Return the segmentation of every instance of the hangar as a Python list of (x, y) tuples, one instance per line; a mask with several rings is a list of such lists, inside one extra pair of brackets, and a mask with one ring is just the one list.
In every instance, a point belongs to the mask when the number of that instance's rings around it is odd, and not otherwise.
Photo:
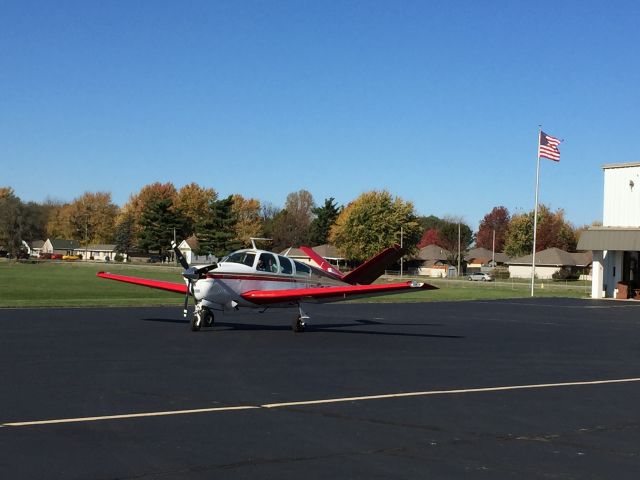
[(578, 243), (577, 250), (593, 250), (592, 279), (592, 298), (616, 297), (621, 298), (640, 297), (640, 162), (603, 165), (604, 181), (603, 223), (601, 227), (592, 227), (582, 233)]

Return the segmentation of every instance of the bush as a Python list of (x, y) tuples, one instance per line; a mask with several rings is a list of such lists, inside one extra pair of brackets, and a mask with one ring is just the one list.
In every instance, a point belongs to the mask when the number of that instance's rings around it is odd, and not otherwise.
[(124, 258), (122, 254), (118, 253), (114, 256), (114, 261), (119, 262), (123, 262), (124, 260)]
[(490, 275), (495, 279), (506, 279), (510, 278), (510, 273), (508, 267), (496, 267), (490, 271)]
[(572, 271), (571, 268), (563, 267), (551, 275), (554, 281), (573, 281), (578, 280), (579, 274)]

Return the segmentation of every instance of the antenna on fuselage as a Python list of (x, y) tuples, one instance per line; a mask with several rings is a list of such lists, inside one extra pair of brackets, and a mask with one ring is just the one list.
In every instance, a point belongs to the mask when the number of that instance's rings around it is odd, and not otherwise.
[(256, 250), (258, 249), (255, 242), (258, 241), (272, 241), (272, 239), (270, 238), (258, 238), (250, 237), (250, 239), (252, 246), (253, 249)]

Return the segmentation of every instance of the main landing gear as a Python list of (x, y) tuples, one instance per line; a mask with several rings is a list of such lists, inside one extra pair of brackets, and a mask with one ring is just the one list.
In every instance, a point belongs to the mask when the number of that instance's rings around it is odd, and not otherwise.
[(297, 333), (301, 333), (305, 330), (306, 322), (310, 317), (304, 312), (299, 305), (299, 312), (292, 324), (292, 328), (293, 332)]
[(200, 304), (196, 304), (194, 314), (191, 320), (191, 331), (199, 331), (203, 327), (209, 327), (213, 326), (214, 321), (214, 317), (213, 313), (209, 308), (205, 307)]

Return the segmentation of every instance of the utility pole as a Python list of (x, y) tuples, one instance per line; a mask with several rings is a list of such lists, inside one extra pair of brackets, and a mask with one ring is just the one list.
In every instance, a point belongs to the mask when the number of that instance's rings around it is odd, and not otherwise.
[[(400, 260), (400, 278), (404, 277), (403, 276), (403, 255)], [(401, 235), (400, 244), (401, 250), (403, 247), (403, 228), (401, 225)]]
[(461, 276), (461, 224), (462, 223), (458, 222), (458, 252), (457, 277)]

